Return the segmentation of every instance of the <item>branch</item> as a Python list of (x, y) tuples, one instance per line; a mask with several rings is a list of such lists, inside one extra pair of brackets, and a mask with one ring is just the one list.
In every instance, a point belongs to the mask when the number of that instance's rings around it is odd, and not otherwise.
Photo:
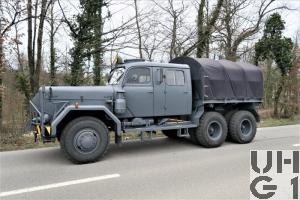
[(62, 7), (60, 3), (60, 0), (58, 0), (58, 4), (62, 12), (64, 20), (70, 29), (71, 31), (74, 35), (74, 37), (78, 37), (78, 35), (72, 24), (67, 18)]

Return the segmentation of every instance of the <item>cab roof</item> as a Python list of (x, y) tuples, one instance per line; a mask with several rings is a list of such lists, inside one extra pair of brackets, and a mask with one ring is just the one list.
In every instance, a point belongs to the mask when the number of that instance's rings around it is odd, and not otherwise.
[(139, 66), (156, 67), (173, 68), (189, 69), (190, 68), (189, 65), (185, 64), (166, 63), (150, 62), (144, 61), (146, 62), (133, 62), (121, 64), (118, 65), (118, 67), (120, 67), (125, 66), (123, 67), (128, 68), (134, 66)]

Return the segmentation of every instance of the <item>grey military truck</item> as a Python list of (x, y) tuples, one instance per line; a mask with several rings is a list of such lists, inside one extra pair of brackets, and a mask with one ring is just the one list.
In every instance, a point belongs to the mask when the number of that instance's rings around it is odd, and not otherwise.
[(258, 67), (251, 64), (224, 60), (215, 60), (202, 58), (178, 57), (168, 63), (160, 63), (140, 61), (126, 61), (117, 65), (111, 70), (106, 86), (71, 86), (41, 87), (30, 103), (33, 111), (32, 125), (35, 135), (41, 135), (43, 142), (52, 142), (58, 140), (63, 151), (67, 158), (76, 163), (83, 163), (96, 161), (104, 155), (110, 142), (110, 134), (114, 135), (115, 143), (121, 144), (126, 133), (133, 132), (142, 138), (158, 131), (171, 138), (190, 137), (191, 141), (198, 145), (210, 148), (222, 145), (227, 138), (238, 143), (250, 143), (256, 135), (256, 122), (260, 120), (255, 108), (262, 102), (263, 92), (263, 83), (262, 72)]

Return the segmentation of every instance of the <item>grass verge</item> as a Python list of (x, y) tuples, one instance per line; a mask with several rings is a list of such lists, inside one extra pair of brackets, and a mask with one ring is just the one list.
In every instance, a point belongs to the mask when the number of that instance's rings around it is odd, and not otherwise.
[(5, 151), (18, 150), (31, 149), (35, 148), (52, 147), (57, 146), (60, 144), (57, 142), (53, 143), (49, 143), (43, 144), (43, 143), (39, 141), (35, 143), (32, 135), (26, 134), (25, 134), (19, 138), (14, 142), (9, 144), (7, 143), (1, 143), (0, 146), (0, 151)]
[(258, 125), (258, 127), (271, 127), (278, 126), (291, 125), (300, 124), (300, 115), (298, 115), (294, 116), (294, 117), (290, 119), (280, 118), (281, 119), (275, 118), (269, 118), (261, 119), (261, 121)]

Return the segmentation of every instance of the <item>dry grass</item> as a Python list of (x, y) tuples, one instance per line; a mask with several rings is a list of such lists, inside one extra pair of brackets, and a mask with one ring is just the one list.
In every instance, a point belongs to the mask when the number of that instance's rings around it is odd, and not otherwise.
[(297, 115), (292, 118), (271, 118), (273, 117), (267, 118), (262, 118), (261, 121), (258, 126), (261, 127), (269, 127), (278, 126), (289, 125), (300, 124), (300, 115)]
[(52, 143), (43, 144), (41, 141), (39, 141), (35, 143), (34, 140), (33, 135), (29, 134), (24, 134), (24, 135), (16, 139), (14, 139), (14, 141), (10, 143), (1, 143), (0, 147), (0, 151), (1, 151), (20, 150), (36, 148), (49, 147), (58, 146), (59, 144), (58, 142)]

